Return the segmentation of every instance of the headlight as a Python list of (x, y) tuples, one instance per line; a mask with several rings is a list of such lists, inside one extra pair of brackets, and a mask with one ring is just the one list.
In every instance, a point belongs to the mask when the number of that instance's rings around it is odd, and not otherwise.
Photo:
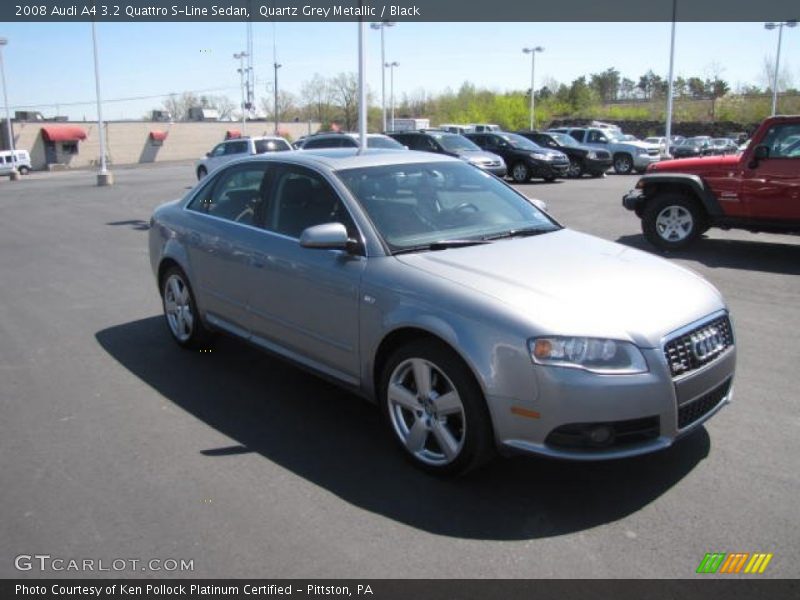
[(637, 148), (636, 151), (636, 153), (640, 155), (647, 154), (648, 152), (646, 148)]
[(551, 160), (551, 156), (547, 154), (532, 152), (530, 156), (534, 159), (547, 161)]
[(587, 153), (587, 158), (590, 159), (596, 159), (597, 157), (596, 153), (592, 151), (591, 151)]
[(634, 345), (628, 342), (596, 338), (552, 336), (531, 339), (528, 343), (532, 360), (537, 364), (580, 369), (600, 374), (632, 374), (648, 372), (648, 366), (640, 350)]

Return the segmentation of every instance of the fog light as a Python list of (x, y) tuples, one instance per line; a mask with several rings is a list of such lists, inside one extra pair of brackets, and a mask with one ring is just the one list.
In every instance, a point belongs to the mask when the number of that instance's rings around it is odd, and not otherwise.
[(605, 444), (611, 441), (613, 436), (613, 432), (611, 428), (607, 426), (596, 426), (588, 431), (588, 439), (594, 444)]

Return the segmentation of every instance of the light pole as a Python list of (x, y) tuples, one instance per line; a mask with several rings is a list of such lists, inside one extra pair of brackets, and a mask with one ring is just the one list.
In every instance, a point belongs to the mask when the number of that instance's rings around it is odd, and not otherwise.
[(279, 118), (278, 95), (278, 69), (283, 66), (275, 61), (273, 65), (274, 69), (274, 109), (275, 129), (274, 133), (278, 136), (279, 124)]
[(385, 28), (395, 26), (395, 22), (384, 21), (379, 23), (372, 23), (370, 27), (376, 30), (380, 30), (381, 38), (381, 73), (382, 93), (381, 97), (382, 109), (382, 131), (386, 131), (387, 122), (386, 117), (386, 101), (385, 78), (385, 70), (386, 66), (385, 57), (385, 47), (384, 32)]
[(390, 69), (390, 93), (391, 115), (391, 131), (394, 131), (395, 119), (395, 113), (394, 90), (394, 68), (399, 66), (399, 62), (395, 61), (389, 63), (384, 63), (384, 67)]
[(765, 29), (770, 30), (778, 28), (779, 32), (775, 66), (774, 72), (773, 83), (772, 116), (776, 115), (777, 111), (778, 78), (780, 57), (782, 38), (782, 31), (784, 26), (791, 28), (795, 27), (797, 24), (797, 19), (790, 20), (776, 23), (772, 22), (768, 22), (764, 24)]
[(97, 176), (97, 185), (102, 186), (113, 185), (113, 174), (107, 170), (106, 149), (106, 142), (104, 126), (102, 115), (102, 105), (100, 88), (99, 67), (95, 21), (92, 21), (92, 33), (94, 64), (97, 110), (99, 135), (100, 149), (100, 170)]
[(530, 110), (530, 129), (534, 131), (535, 117), (535, 101), (534, 96), (535, 68), (535, 54), (543, 52), (544, 48), (540, 46), (527, 48), (522, 49), (523, 53), (531, 54), (531, 87)]
[(668, 81), (668, 88), (666, 114), (665, 135), (665, 155), (670, 156), (672, 118), (673, 108), (674, 70), (674, 57), (675, 43), (676, 21), (677, 0), (673, 0), (673, 15), (671, 29), (671, 36), (670, 55)]
[(246, 110), (245, 87), (245, 73), (247, 69), (244, 65), (244, 59), (248, 57), (248, 53), (243, 51), (233, 55), (233, 59), (238, 59), (240, 63), (239, 69), (237, 70), (240, 75), (241, 105), (241, 110), (242, 130), (241, 135), (245, 136), (246, 118)]
[(11, 176), (12, 179), (17, 179), (18, 175), (16, 168), (16, 158), (10, 113), (7, 94), (7, 87), (5, 77), (3, 58), (3, 49), (8, 43), (8, 39), (0, 36), (0, 75), (2, 79), (4, 102), (6, 116), (7, 138), (8, 147), (11, 152), (13, 166)]

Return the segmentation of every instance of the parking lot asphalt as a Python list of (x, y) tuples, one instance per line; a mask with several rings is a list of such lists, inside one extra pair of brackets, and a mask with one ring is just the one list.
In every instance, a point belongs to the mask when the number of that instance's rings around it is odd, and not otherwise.
[[(122, 570), (112, 576), (461, 578), (466, 577), (692, 577), (706, 552), (773, 552), (765, 577), (800, 577), (800, 441), (798, 343), (800, 280), (800, 237), (712, 231), (694, 248), (668, 258), (701, 273), (723, 291), (735, 321), (739, 358), (734, 402), (696, 433), (664, 452), (635, 459), (586, 464), (522, 457), (497, 461), (464, 478), (443, 482), (415, 470), (396, 450), (374, 406), (244, 344), (223, 338), (211, 353), (181, 351), (169, 338), (147, 258), (147, 223), (154, 206), (183, 194), (194, 183), (191, 164), (174, 164), (115, 170), (116, 185), (99, 189), (90, 171), (31, 175), (18, 182), (0, 182), (0, 577), (72, 577), (93, 573), (15, 570), (16, 555), (45, 554), (69, 560), (160, 559), (193, 560), (192, 572)], [(636, 181), (635, 175), (516, 186), (526, 194), (547, 201), (550, 212), (566, 226), (649, 251), (635, 216), (622, 208), (620, 198)]]

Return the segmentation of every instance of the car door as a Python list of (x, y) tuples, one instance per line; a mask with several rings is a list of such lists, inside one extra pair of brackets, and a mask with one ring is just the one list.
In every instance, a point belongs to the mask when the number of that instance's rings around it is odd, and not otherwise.
[(223, 164), (223, 158), (225, 154), (227, 144), (223, 142), (214, 147), (211, 152), (210, 151), (206, 160), (206, 164), (208, 168), (208, 172), (210, 172), (214, 169)]
[(186, 206), (187, 226), (183, 234), (191, 271), (191, 281), (200, 308), (213, 324), (242, 335), (247, 334), (249, 316), (247, 305), (254, 249), (258, 246), (264, 233), (255, 225), (264, 209), (263, 203), (268, 182), (268, 163), (254, 162), (223, 168), (200, 189)]
[(300, 246), (299, 239), (303, 230), (313, 225), (332, 222), (343, 222), (354, 239), (360, 237), (344, 204), (333, 187), (320, 172), (298, 165), (284, 164), (275, 171), (263, 224), (265, 237), (254, 259), (255, 267), (251, 275), (252, 286), (249, 301), (253, 341), (284, 354), (352, 384), (359, 382), (358, 314), (360, 280), (367, 260), (362, 256), (338, 250), (307, 249)]
[[(743, 168), (742, 193), (742, 200), (751, 216), (756, 218), (800, 221), (800, 145), (796, 136), (800, 136), (800, 123), (777, 123), (768, 130), (760, 143), (770, 149), (768, 158), (760, 160), (755, 164), (748, 159), (749, 164), (741, 163)], [(748, 156), (752, 157), (752, 149)]]

